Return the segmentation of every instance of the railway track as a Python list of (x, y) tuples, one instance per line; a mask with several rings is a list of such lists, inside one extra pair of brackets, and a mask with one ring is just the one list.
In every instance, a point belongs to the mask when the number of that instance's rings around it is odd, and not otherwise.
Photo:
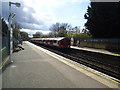
[(120, 80), (120, 57), (118, 56), (113, 56), (105, 54), (98, 53), (87, 51), (75, 49), (72, 48), (68, 49), (63, 49), (53, 48), (48, 46), (35, 44), (42, 47), (48, 50), (58, 54), (65, 57), (70, 59), (76, 62), (92, 68), (99, 71), (111, 76)]

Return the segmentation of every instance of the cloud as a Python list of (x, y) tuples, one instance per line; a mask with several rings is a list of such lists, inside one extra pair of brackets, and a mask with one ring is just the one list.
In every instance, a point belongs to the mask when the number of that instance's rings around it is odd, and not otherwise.
[[(11, 0), (15, 2), (19, 2), (21, 3), (21, 7), (19, 8), (17, 8), (13, 5), (11, 5), (11, 10), (13, 11), (10, 11), (16, 13), (16, 18), (15, 18), (11, 21), (18, 22), (21, 26), (22, 28), (27, 30), (28, 28), (31, 32), (31, 30), (35, 31), (36, 30), (42, 30), (44, 32), (49, 31), (49, 27), (54, 23), (58, 22), (58, 18), (55, 14), (55, 9), (57, 10), (58, 8), (62, 8), (62, 6), (68, 5), (70, 3), (82, 1), (84, 0), (17, 0), (19, 1), (15, 0)], [(9, 15), (9, 5), (8, 0), (4, 0), (8, 2), (3, 2), (2, 9), (2, 14), (3, 14), (2, 16), (7, 19)], [(77, 17), (75, 16), (71, 17), (74, 19)], [(62, 19), (61, 19), (62, 22), (66, 21)], [(64, 17), (64, 18), (68, 18), (69, 20), (69, 15), (68, 17)]]
[(45, 5), (45, 7), (52, 8), (54, 8), (64, 4), (70, 0), (22, 0), (25, 4), (26, 6), (33, 7), (35, 9), (41, 10), (39, 9)]
[(37, 32), (42, 32), (43, 34), (47, 34), (51, 31), (47, 30), (43, 31), (44, 30), (36, 30), (26, 29), (22, 29), (19, 31), (23, 31), (28, 33), (31, 34), (31, 35), (36, 33)]
[(74, 15), (75, 16), (73, 16), (70, 18), (76, 19), (78, 17)]
[[(17, 13), (16, 14), (16, 18), (15, 18), (11, 20), (20, 24), (22, 28), (29, 29), (31, 29), (36, 30), (34, 29), (48, 30), (49, 28), (46, 23), (50, 23), (51, 19), (49, 15), (44, 15), (44, 18), (42, 18), (38, 15), (36, 13), (34, 9), (35, 8), (29, 7), (28, 7), (23, 3), (21, 3), (21, 7), (19, 8), (15, 8), (15, 6), (11, 6), (11, 12)], [(7, 2), (3, 2), (2, 5), (2, 16), (7, 20), (8, 19), (9, 11), (9, 3)]]
[(8, 1), (15, 2), (21, 2), (23, 0), (0, 0), (3, 2), (10, 2)]
[[(55, 21), (54, 17), (55, 17), (53, 13), (53, 9), (59, 7), (69, 1), (70, 0), (61, 0), (63, 1), (59, 0), (22, 0), (24, 4), (25, 8), (24, 6), (23, 11), (26, 13), (30, 13), (29, 10), (30, 9), (31, 11), (31, 9), (35, 12), (30, 12), (32, 13), (28, 16), (35, 18), (37, 21), (38, 22), (42, 22), (45, 26), (46, 27), (49, 29), (50, 26), (54, 23), (55, 23)], [(29, 17), (24, 18), (26, 19)]]
[(21, 24), (22, 28), (31, 29), (35, 30), (33, 29), (39, 29), (43, 30), (44, 29), (41, 29), (45, 27), (41, 25), (41, 26), (37, 24), (29, 23), (23, 22), (25, 23), (21, 22), (20, 21), (20, 26)]
[(72, 2), (76, 3), (81, 2), (90, 2), (90, 0), (72, 0)]
[[(44, 30), (48, 30), (50, 26), (54, 23), (55, 23), (55, 21), (54, 17), (55, 17), (53, 13), (53, 8), (56, 8), (64, 4), (70, 0), (62, 0), (64, 1), (58, 0), (22, 0), (23, 3), (22, 8), (23, 6), (21, 14), (23, 11), (24, 18), (22, 15), (21, 19), (19, 17), (19, 20), (18, 19), (18, 17), (16, 21), (18, 21), (20, 21), (20, 22), (23, 28), (24, 27), (24, 28), (28, 27), (28, 29), (33, 28), (31, 29), (35, 28), (33, 29), (39, 29), (37, 28)], [(21, 20), (22, 20), (24, 21), (22, 22)], [(19, 15), (21, 15), (20, 13)], [(23, 26), (24, 24), (25, 26)]]
[(26, 7), (24, 7), (23, 10), (24, 12), (28, 12), (28, 8)]

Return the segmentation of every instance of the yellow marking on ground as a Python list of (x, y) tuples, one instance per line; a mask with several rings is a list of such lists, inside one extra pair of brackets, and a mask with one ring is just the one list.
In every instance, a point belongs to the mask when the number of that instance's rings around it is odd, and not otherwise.
[[(78, 65), (72, 61), (69, 61), (65, 58), (54, 53), (44, 49), (33, 44), (28, 42), (30, 46), (31, 45), (35, 47), (35, 48), (39, 49), (49, 55), (64, 63), (79, 71), (92, 78), (107, 86), (111, 88), (119, 88), (120, 83), (114, 80), (113, 80), (110, 78), (96, 72), (91, 71), (90, 69), (86, 68), (83, 66), (79, 64), (79, 66), (75, 66)], [(95, 75), (96, 74), (98, 75)], [(102, 77), (104, 78), (101, 78)], [(111, 81), (108, 81), (109, 80)]]

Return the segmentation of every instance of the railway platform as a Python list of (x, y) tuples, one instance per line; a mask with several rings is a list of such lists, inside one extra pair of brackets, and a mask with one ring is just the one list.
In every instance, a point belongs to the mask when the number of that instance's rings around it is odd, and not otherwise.
[(5, 89), (3, 88), (99, 88), (107, 90), (113, 90), (113, 88), (116, 88), (116, 90), (118, 89), (120, 84), (107, 77), (107, 78), (101, 74), (89, 69), (89, 68), (82, 66), (84, 65), (79, 65), (76, 63), (65, 58), (55, 54), (49, 51), (44, 49), (29, 42), (24, 42), (23, 44), (24, 50), (23, 50), (13, 53), (12, 57), (13, 63), (9, 65), (6, 69), (2, 74), (2, 85), (3, 90)]
[(116, 56), (120, 56), (120, 54), (115, 53), (102, 49), (97, 49), (85, 47), (72, 46), (71, 47), (71, 48), (83, 50), (93, 52), (105, 54)]

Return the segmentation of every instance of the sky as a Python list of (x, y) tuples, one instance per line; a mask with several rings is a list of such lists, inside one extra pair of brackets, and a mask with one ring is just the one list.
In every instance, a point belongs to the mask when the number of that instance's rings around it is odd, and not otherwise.
[(21, 32), (22, 31), (24, 31), (32, 35), (33, 34), (38, 31), (40, 31), (44, 34), (48, 34), (50, 32), (49, 29), (51, 25), (56, 23), (57, 22), (63, 23), (67, 23), (71, 25), (73, 26), (71, 27), (79, 26), (83, 27), (86, 21), (84, 18), (84, 14), (86, 13), (88, 5), (90, 4), (90, 1), (88, 0), (3, 0), (2, 7), (2, 17), (3, 17), (7, 20), (9, 13), (9, 6), (8, 1), (17, 2), (21, 3), (21, 7), (20, 8), (16, 8), (13, 4), (11, 7), (11, 12), (16, 13), (16, 16), (12, 21), (19, 23), (22, 28)]

